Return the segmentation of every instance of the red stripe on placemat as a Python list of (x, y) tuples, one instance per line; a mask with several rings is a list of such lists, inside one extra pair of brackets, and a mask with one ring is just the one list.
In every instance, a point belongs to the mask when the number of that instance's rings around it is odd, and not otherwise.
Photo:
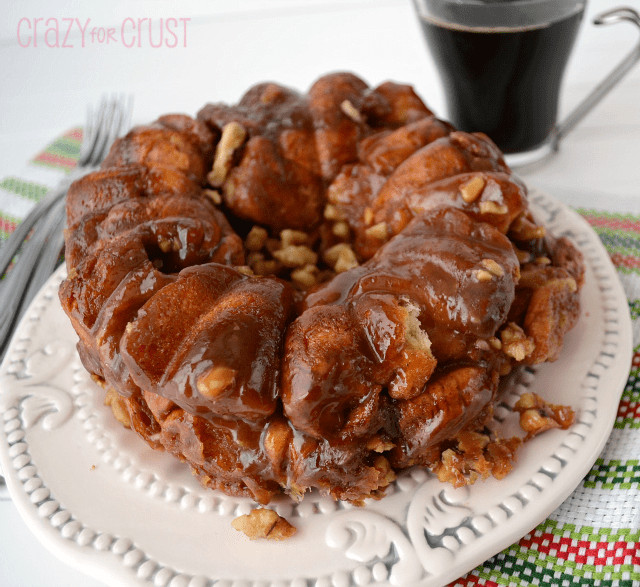
[(631, 269), (640, 269), (640, 258), (633, 256), (629, 255), (625, 255), (621, 253), (611, 253), (611, 259), (615, 266), (620, 267), (625, 267)]
[(636, 402), (632, 402), (631, 400), (623, 397), (619, 404), (617, 415), (618, 418), (638, 420), (640, 423), (640, 403)]
[(63, 135), (64, 137), (73, 139), (75, 140), (82, 141), (83, 135), (83, 133), (82, 128), (76, 128), (68, 131)]
[(46, 163), (71, 169), (75, 167), (77, 163), (76, 159), (53, 154), (44, 152), (35, 157), (34, 161), (39, 162)]
[(640, 564), (640, 543), (622, 541), (610, 542), (597, 542), (574, 540), (569, 537), (561, 537), (548, 532), (530, 537), (525, 537), (518, 542), (520, 547), (565, 560), (571, 560), (578, 564), (586, 564), (595, 566), (633, 564)]
[(499, 587), (499, 584), (491, 580), (483, 579), (477, 575), (474, 574), (474, 571), (470, 571), (468, 575), (455, 581), (450, 583), (447, 587), (471, 587), (475, 586), (494, 587)]
[(620, 218), (614, 218), (603, 216), (595, 216), (585, 215), (584, 217), (592, 226), (608, 228), (616, 230), (631, 231), (640, 233), (640, 221), (635, 221), (630, 219)]
[(10, 233), (14, 231), (17, 227), (17, 223), (14, 222), (4, 218), (0, 216), (0, 229), (6, 232), (6, 233)]

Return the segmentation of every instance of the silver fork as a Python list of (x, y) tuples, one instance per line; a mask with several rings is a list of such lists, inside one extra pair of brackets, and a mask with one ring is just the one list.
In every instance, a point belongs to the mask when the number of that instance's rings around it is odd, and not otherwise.
[[(89, 107), (78, 164), (74, 171), (36, 205), (0, 249), (0, 275), (5, 276), (0, 291), (0, 359), (4, 355), (15, 326), (33, 297), (54, 270), (63, 247), (63, 233), (65, 213), (65, 197), (71, 183), (79, 177), (95, 169), (105, 157), (113, 141), (130, 126), (133, 101), (131, 96), (104, 97), (95, 111)], [(20, 250), (15, 266), (7, 273), (11, 261)]]

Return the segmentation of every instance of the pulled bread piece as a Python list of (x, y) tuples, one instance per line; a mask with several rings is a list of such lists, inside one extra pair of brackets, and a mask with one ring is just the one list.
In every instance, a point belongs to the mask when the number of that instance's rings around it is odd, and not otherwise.
[[(553, 239), (529, 212), (526, 187), (512, 175), (499, 150), (486, 135), (461, 132), (435, 117), (409, 86), (387, 82), (373, 89), (351, 73), (334, 73), (319, 79), (306, 95), (271, 82), (251, 88), (237, 105), (209, 104), (195, 118), (170, 114), (147, 126), (137, 127), (114, 144), (101, 169), (75, 182), (68, 193), (66, 245), (68, 276), (59, 289), (62, 305), (79, 337), (78, 348), (83, 365), (106, 390), (105, 400), (120, 423), (133, 429), (153, 447), (186, 462), (203, 485), (266, 503), (283, 492), (298, 500), (310, 489), (358, 503), (367, 497), (380, 497), (399, 471), (415, 465), (430, 467), (441, 479), (459, 485), (491, 474), (501, 479), (509, 470), (522, 439), (500, 439), (488, 430), (501, 380), (514, 368), (558, 359), (566, 335), (578, 320), (584, 271), (581, 255), (567, 238)], [(519, 405), (527, 435), (571, 424), (570, 411), (535, 396)]]

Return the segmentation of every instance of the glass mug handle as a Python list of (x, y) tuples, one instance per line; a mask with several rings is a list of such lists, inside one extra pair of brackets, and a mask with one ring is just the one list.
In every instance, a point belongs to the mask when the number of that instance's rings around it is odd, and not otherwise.
[[(640, 58), (640, 40), (632, 51), (610, 73), (582, 102), (578, 104), (570, 114), (553, 129), (550, 139), (550, 145), (554, 152), (558, 150), (560, 141), (575, 127), (630, 70)], [(612, 24), (625, 21), (634, 23), (640, 32), (640, 14), (630, 7), (619, 7), (600, 14), (593, 21), (595, 25)]]

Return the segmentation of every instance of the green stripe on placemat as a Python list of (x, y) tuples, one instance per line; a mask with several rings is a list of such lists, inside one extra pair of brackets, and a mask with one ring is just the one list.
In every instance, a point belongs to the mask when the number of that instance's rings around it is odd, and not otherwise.
[(635, 223), (640, 222), (640, 217), (631, 213), (621, 213), (598, 210), (587, 208), (574, 208), (578, 213), (584, 216), (591, 217), (601, 217), (616, 220), (629, 221)]
[(23, 197), (36, 201), (40, 200), (48, 190), (47, 186), (33, 182), (26, 181), (15, 177), (10, 176), (3, 179), (0, 183), (0, 188)]
[(35, 157), (31, 162), (35, 164), (67, 171), (71, 170), (76, 164), (80, 154), (82, 139), (82, 134), (81, 129), (77, 128), (69, 131), (62, 136), (56, 139), (42, 152)]
[(612, 489), (616, 488), (625, 489), (631, 489), (640, 485), (640, 462), (636, 459), (627, 461), (613, 460), (606, 462), (603, 459), (599, 458), (585, 479), (584, 483), (585, 487), (592, 488), (599, 486), (605, 489)]
[(611, 249), (611, 252), (622, 252), (626, 254), (637, 254), (640, 243), (638, 234), (631, 232), (603, 227), (592, 226), (607, 249)]
[(555, 520), (547, 519), (536, 528), (535, 532), (546, 533), (550, 533), (556, 536), (567, 537), (576, 540), (595, 542), (616, 542), (620, 541), (629, 542), (636, 542), (640, 540), (640, 529), (633, 529), (623, 528), (619, 529), (607, 528), (595, 528), (591, 526), (578, 526), (568, 523), (564, 524)]
[[(640, 531), (633, 529), (594, 528), (590, 526), (578, 527), (572, 524), (562, 524), (552, 520), (546, 520), (518, 544), (513, 545), (485, 562), (460, 581), (460, 583), (478, 584), (473, 578), (503, 585), (527, 586), (532, 584), (553, 585), (614, 585), (628, 587), (638, 584), (640, 580), (640, 568), (637, 563), (637, 557), (629, 556), (622, 557), (618, 555), (618, 548), (612, 549), (600, 554), (602, 544), (622, 543), (630, 553), (637, 551)], [(604, 556), (609, 559), (623, 559), (609, 564), (591, 564), (574, 560), (585, 556), (597, 558)], [(554, 550), (567, 553), (561, 556), (538, 551), (553, 542)], [(572, 552), (564, 551), (562, 541), (570, 540)], [(584, 542), (595, 543), (585, 548)], [(548, 539), (549, 534), (553, 535), (553, 541)]]
[[(581, 585), (601, 585), (603, 580), (620, 586), (625, 585), (630, 587), (634, 585), (634, 579), (640, 579), (640, 574), (635, 572), (635, 565), (631, 564), (613, 565), (596, 565), (579, 564), (569, 560), (559, 559), (548, 555), (543, 558), (535, 558), (535, 551), (519, 552), (509, 549), (509, 553), (497, 555), (489, 564), (485, 563), (483, 570), (477, 573), (481, 578), (494, 581), (501, 585), (513, 585), (514, 581), (520, 585), (529, 585), (536, 580), (541, 584), (560, 585), (560, 578), (556, 578), (556, 573), (560, 574), (562, 579), (567, 578), (567, 569), (571, 569), (572, 582)], [(631, 577), (627, 580), (622, 577), (626, 574)], [(528, 559), (533, 558), (533, 563)]]

